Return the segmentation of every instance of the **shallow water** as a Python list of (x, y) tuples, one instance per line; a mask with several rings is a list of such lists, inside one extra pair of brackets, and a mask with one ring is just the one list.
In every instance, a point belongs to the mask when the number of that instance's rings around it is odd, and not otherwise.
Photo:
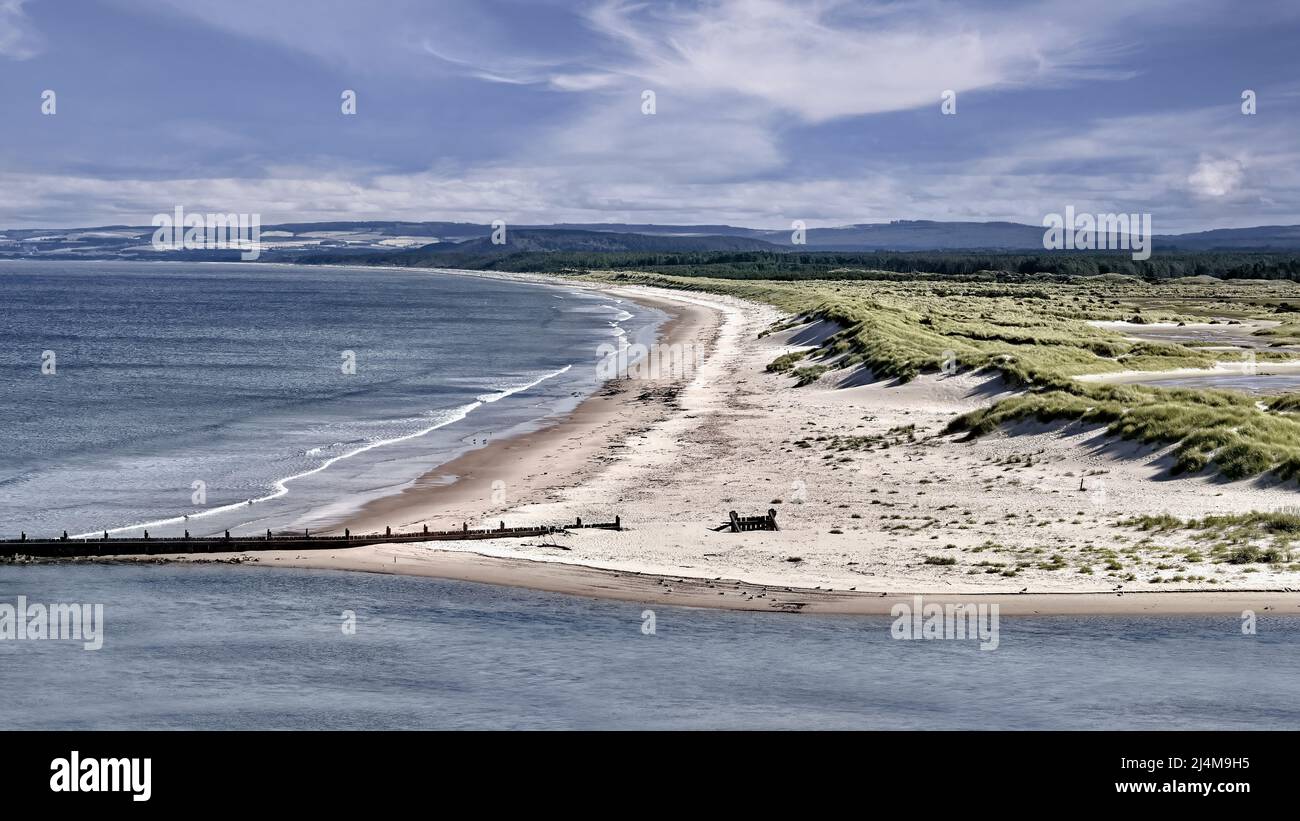
[[(1292, 729), (1300, 727), (1300, 619), (1259, 618), (1257, 636), (1244, 636), (1236, 617), (1001, 618), (999, 649), (982, 652), (974, 641), (899, 641), (890, 637), (890, 619), (752, 614), (655, 606), (655, 634), (642, 633), (644, 606), (437, 580), (370, 574), (240, 567), (236, 566), (0, 566), (0, 602), (102, 602), (105, 606), (104, 647), (92, 652), (66, 641), (0, 641), (0, 728), (1012, 728), (1225, 728)], [(344, 609), (358, 617), (354, 636), (340, 629)]]
[(1259, 374), (1253, 375), (1233, 374), (1194, 376), (1144, 381), (1138, 383), (1165, 388), (1195, 388), (1239, 391), (1260, 396), (1269, 396), (1300, 391), (1300, 374), (1290, 373), (1286, 374)]

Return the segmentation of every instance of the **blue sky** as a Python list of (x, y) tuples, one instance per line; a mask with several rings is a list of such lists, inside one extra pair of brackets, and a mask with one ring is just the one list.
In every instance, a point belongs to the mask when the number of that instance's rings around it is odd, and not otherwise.
[[(812, 227), (904, 219), (1010, 220), (1038, 224), (1048, 212), (1151, 212), (1156, 233), (1300, 221), (1300, 2), (1189, 0), (990, 0), (976, 3), (767, 0), (666, 3), (560, 0), (367, 0), (0, 0), (0, 227), (142, 224), (171, 209), (260, 213), (264, 222), (341, 219), (723, 223), (780, 228), (799, 218)], [(957, 93), (957, 114), (942, 115), (939, 97), (949, 88)], [(356, 116), (339, 111), (344, 88), (358, 93)], [(1257, 92), (1258, 114), (1241, 114), (1242, 90)], [(41, 114), (41, 93), (56, 92), (57, 114)], [(642, 91), (655, 91), (656, 113), (642, 114)]]

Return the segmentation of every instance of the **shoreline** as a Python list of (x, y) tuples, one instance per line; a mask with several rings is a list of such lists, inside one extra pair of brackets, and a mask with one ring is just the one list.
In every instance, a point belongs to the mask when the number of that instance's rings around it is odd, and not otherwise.
[[(638, 429), (643, 429), (667, 413), (665, 395), (640, 398), (673, 384), (673, 379), (633, 380), (616, 378), (605, 383), (572, 410), (529, 432), (490, 441), (431, 469), (402, 491), (369, 501), (326, 533), (338, 535), (346, 528), (358, 533), (380, 532), (391, 526), (394, 532), (414, 531), (427, 524), (430, 530), (451, 529), (467, 521), (473, 527), (495, 515), (505, 515), (514, 499), (544, 497), (592, 472), (595, 454)], [(627, 289), (609, 288), (605, 292), (666, 313), (669, 317), (656, 329), (655, 345), (710, 344), (717, 327), (716, 317), (708, 309), (650, 294), (630, 293)], [(612, 508), (606, 513), (593, 509), (587, 521), (612, 521), (618, 511)]]
[(185, 554), (74, 560), (104, 564), (143, 563), (219, 564), (412, 576), (517, 588), (564, 595), (654, 605), (771, 613), (859, 616), (888, 616), (894, 606), (920, 596), (926, 604), (996, 604), (1003, 616), (1242, 616), (1244, 610), (1270, 616), (1300, 616), (1300, 592), (1249, 590), (1039, 593), (953, 592), (902, 589), (869, 591), (823, 590), (751, 583), (740, 579), (662, 575), (550, 561), (486, 555), (477, 552), (408, 545), (377, 545), (339, 550), (303, 551), (270, 551), (189, 556)]
[[(824, 330), (808, 325), (759, 336), (785, 315), (773, 307), (709, 293), (562, 280), (546, 275), (465, 273), (474, 276), (601, 290), (667, 312), (654, 343), (704, 345), (709, 355), (691, 375), (612, 380), (566, 415), (530, 433), (492, 441), (431, 470), (400, 492), (370, 501), (333, 531), (374, 532), (506, 525), (511, 527), (623, 518), (624, 531), (568, 531), (545, 537), (382, 545), (349, 549), (170, 556), (170, 560), (419, 575), (627, 601), (755, 611), (871, 615), (916, 594), (938, 601), (997, 602), (1011, 615), (1239, 614), (1245, 609), (1300, 616), (1297, 574), (1269, 567), (1251, 577), (1228, 565), (1193, 566), (1208, 576), (1149, 578), (1165, 545), (1145, 546), (1147, 565), (1118, 544), (1137, 541), (1121, 529), (1122, 518), (1152, 512), (1148, 495), (1164, 457), (1160, 451), (1111, 442), (1085, 426), (1033, 426), (959, 445), (940, 434), (948, 419), (1010, 393), (997, 381), (974, 375), (925, 375), (905, 385), (834, 373), (803, 389), (765, 368), (780, 353), (815, 346)], [(1290, 492), (1182, 479), (1163, 483), (1165, 511), (1183, 517), (1290, 503)], [(713, 527), (731, 508), (747, 516), (770, 506), (779, 509), (781, 530), (730, 535)], [(883, 443), (838, 459), (819, 442), (848, 436)], [(1110, 548), (1145, 578), (1105, 572)], [(1072, 567), (1044, 560), (1059, 549)], [(1155, 580), (1178, 586), (1150, 589)]]
[[(442, 428), (466, 420), (464, 409), (453, 409), (457, 414), (437, 422), (426, 429), (359, 446), (299, 472), (273, 479), (265, 493), (254, 497), (188, 513), (182, 513), (72, 534), (73, 539), (98, 538), (101, 533), (116, 535), (169, 527), (177, 528), (191, 521), (201, 522), (207, 518), (245, 509), (247, 505), (272, 501), (289, 494), (288, 484), (323, 472), (336, 464), (363, 453), (397, 443), (422, 437)], [(432, 269), (413, 268), (404, 270), (458, 277), (517, 282), (564, 291), (594, 291), (599, 289), (585, 282), (567, 282), (561, 278), (535, 275), (436, 268)], [(576, 409), (534, 419), (539, 428), (510, 436), (509, 440), (522, 439), (565, 421)], [(316, 527), (317, 532), (341, 535), (354, 516), (365, 510), (368, 503), (363, 503), (353, 514), (348, 514), (335, 525)], [(478, 447), (462, 451), (413, 480), (418, 484), (441, 469), (484, 448)], [(507, 394), (524, 392), (571, 369), (571, 365), (552, 373), (544, 374), (531, 384), (506, 390)], [(674, 303), (645, 296), (642, 307), (662, 310), (666, 306), (678, 307)], [(357, 265), (322, 265), (316, 267), (333, 269), (366, 270), (371, 266)], [(656, 338), (672, 323), (673, 315), (669, 315), (655, 331)], [(300, 268), (299, 263), (260, 263), (270, 267)], [(200, 261), (202, 265), (229, 266), (241, 263)], [(402, 492), (397, 491), (370, 501), (383, 501)], [(598, 389), (578, 404), (601, 394), (603, 389)], [(154, 259), (153, 263), (168, 264)], [(233, 527), (248, 526), (244, 523)]]

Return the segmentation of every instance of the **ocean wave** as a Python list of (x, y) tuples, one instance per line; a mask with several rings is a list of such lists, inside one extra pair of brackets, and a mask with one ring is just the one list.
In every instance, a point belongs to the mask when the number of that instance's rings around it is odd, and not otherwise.
[(552, 372), (548, 373), (528, 383), (491, 394), (484, 394), (476, 397), (480, 403), (493, 403), (507, 397), (530, 389), (542, 383), (565, 373), (572, 368), (571, 364)]
[(272, 491), (259, 497), (206, 509), (194, 513), (79, 534), (70, 538), (91, 538), (105, 533), (114, 534), (146, 528), (181, 524), (192, 519), (199, 519), (237, 510), (256, 504), (276, 499), (288, 494), (290, 482), (320, 473), (340, 461), (374, 449), (418, 438), (466, 418), (472, 412), (482, 406), (528, 390), (569, 371), (573, 365), (567, 365), (558, 370), (545, 374), (524, 384), (495, 393), (482, 395), (472, 402), (442, 413), (435, 423), (414, 432), (386, 439), (372, 441), (341, 454), (329, 458), (313, 468), (275, 480), (272, 484)]

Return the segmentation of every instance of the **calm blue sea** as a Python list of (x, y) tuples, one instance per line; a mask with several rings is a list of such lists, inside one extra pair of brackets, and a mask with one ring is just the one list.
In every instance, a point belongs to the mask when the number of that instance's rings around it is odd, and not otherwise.
[[(647, 341), (665, 315), (611, 297), (569, 289), (426, 271), (235, 264), (17, 261), (0, 264), (0, 536), (55, 536), (149, 524), (151, 535), (314, 527), (335, 524), (366, 500), (390, 492), (468, 448), (537, 426), (539, 420), (566, 412), (597, 387), (596, 350), (603, 343)], [(42, 372), (52, 352), (53, 373)], [(188, 514), (189, 521), (162, 523)]]
[[(999, 649), (982, 652), (974, 641), (901, 641), (890, 638), (889, 618), (819, 617), (655, 607), (655, 634), (642, 634), (645, 606), (411, 577), (229, 566), (57, 566), (0, 566), (0, 601), (104, 603), (104, 647), (90, 652), (76, 642), (1, 640), (0, 650), (0, 728), (953, 728), (1236, 728), (1293, 729), (1300, 726), (1300, 619), (1260, 617), (1257, 636), (1242, 635), (1238, 618), (1001, 618)], [(356, 613), (355, 635), (343, 634), (341, 616), (346, 609)]]

